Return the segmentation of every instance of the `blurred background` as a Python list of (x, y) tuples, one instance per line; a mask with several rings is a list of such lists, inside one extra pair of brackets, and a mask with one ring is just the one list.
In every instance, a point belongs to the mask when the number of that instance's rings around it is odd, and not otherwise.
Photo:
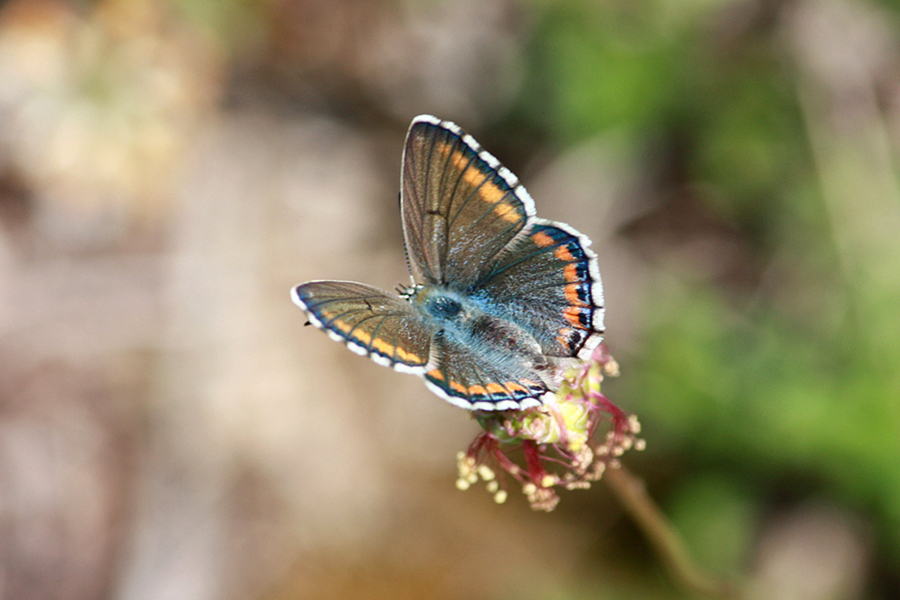
[(648, 450), (625, 456), (707, 569), (743, 580), (759, 599), (900, 599), (900, 4), (895, 0), (11, 0), (0, 3), (0, 597), (19, 600), (318, 599), (685, 599), (602, 481), (589, 491), (565, 492), (554, 514), (533, 513), (518, 493), (498, 507), (482, 488), (457, 492), (455, 457), (478, 431), (466, 412), (437, 399), (417, 380), (363, 360), (309, 327), (288, 296), (291, 285), (318, 278), (359, 280), (387, 289), (407, 280), (397, 203), (403, 136), (412, 117), (423, 112), (458, 122), (519, 176), (536, 199), (540, 216), (570, 223), (593, 238), (607, 294), (607, 341), (623, 370), (603, 391), (640, 417)]

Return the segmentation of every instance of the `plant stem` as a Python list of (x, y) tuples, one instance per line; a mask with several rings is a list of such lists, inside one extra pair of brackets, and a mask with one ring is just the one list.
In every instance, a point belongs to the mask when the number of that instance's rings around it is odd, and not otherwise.
[(609, 469), (604, 473), (604, 478), (632, 518), (643, 532), (662, 560), (673, 579), (690, 591), (709, 598), (726, 599), (736, 599), (741, 597), (733, 583), (718, 579), (707, 573), (693, 561), (682, 539), (647, 493), (643, 482), (623, 467)]

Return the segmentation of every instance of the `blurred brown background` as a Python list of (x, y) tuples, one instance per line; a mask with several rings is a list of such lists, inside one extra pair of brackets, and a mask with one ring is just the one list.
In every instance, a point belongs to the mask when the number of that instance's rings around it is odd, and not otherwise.
[(609, 342), (624, 375), (604, 385), (611, 399), (641, 417), (648, 450), (627, 457), (706, 568), (740, 578), (763, 599), (887, 599), (900, 597), (900, 191), (900, 14), (897, 1), (828, 0), (460, 0), (13, 0), (0, 3), (0, 598), (86, 600), (397, 598), (474, 599), (684, 598), (602, 483), (590, 491), (565, 493), (554, 514), (532, 513), (520, 496), (498, 507), (482, 489), (455, 490), (455, 456), (478, 430), (467, 414), (429, 394), (420, 381), (371, 364), (313, 330), (288, 297), (290, 286), (311, 278), (352, 279), (388, 288), (407, 280), (397, 205), (402, 140), (411, 117), (425, 112), (458, 122), (524, 180), (543, 217), (568, 222), (593, 237), (607, 294)]

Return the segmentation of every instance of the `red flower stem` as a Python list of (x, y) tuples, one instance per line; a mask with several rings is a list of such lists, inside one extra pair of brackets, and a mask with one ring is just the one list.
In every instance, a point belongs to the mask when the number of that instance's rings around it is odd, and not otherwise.
[(664, 563), (672, 578), (693, 593), (709, 598), (734, 600), (742, 597), (732, 583), (715, 578), (704, 571), (693, 561), (682, 539), (647, 493), (643, 482), (630, 473), (626, 468), (608, 469), (603, 479), (607, 482), (623, 506), (647, 538)]
[(541, 462), (541, 456), (536, 443), (532, 440), (525, 440), (522, 445), (525, 459), (529, 475), (533, 483), (542, 487), (542, 482), (546, 473)]
[(522, 482), (521, 472), (521, 468), (512, 461), (498, 448), (496, 448), (493, 453), (493, 457), (497, 462), (502, 470), (508, 472), (518, 480)]

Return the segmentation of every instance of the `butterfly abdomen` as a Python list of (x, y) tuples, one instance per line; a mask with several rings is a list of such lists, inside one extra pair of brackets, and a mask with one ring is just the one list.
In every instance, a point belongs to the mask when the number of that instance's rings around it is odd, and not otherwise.
[(511, 322), (504, 319), (487, 314), (483, 314), (471, 320), (470, 332), (476, 342), (482, 342), (494, 348), (502, 350), (527, 359), (530, 364), (541, 363), (543, 356), (538, 342), (520, 327)]

